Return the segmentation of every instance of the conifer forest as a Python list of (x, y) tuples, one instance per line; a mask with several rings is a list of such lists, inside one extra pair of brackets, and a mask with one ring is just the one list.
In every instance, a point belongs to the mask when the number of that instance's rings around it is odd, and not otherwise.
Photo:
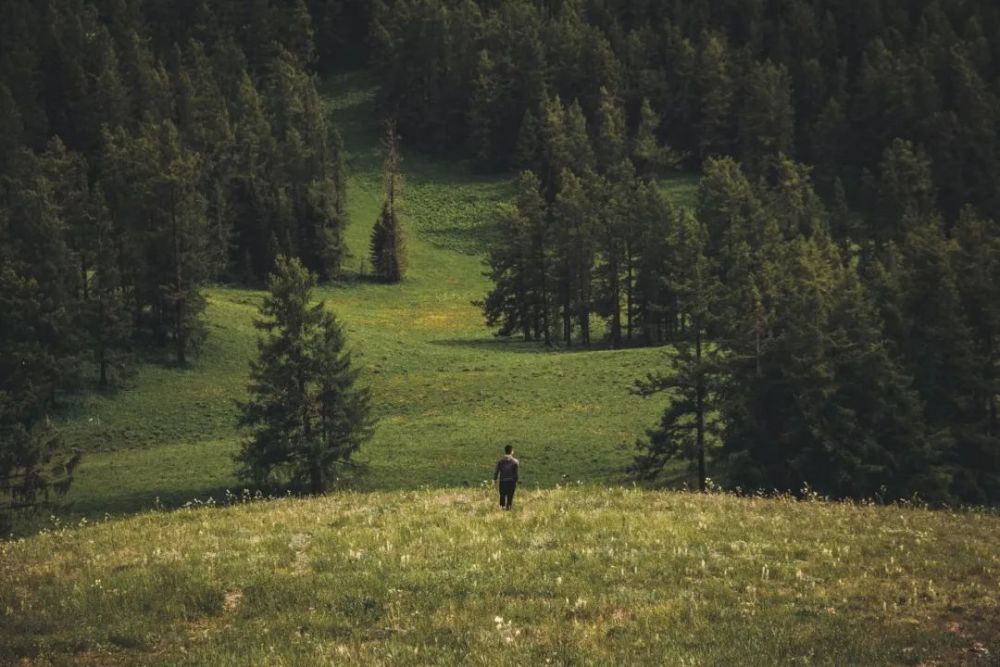
[[(237, 488), (254, 497), (458, 490), (484, 485), (505, 443), (524, 453), (524, 474), (548, 503), (576, 480), (616, 489), (703, 491), (722, 502), (765, 497), (992, 513), (1000, 506), (1000, 3), (988, 0), (0, 0), (0, 540), (33, 535), (59, 516), (130, 515)], [(648, 662), (644, 654), (518, 654), (522, 664)], [(830, 654), (830, 664), (909, 662), (860, 650)], [(340, 663), (405, 664), (406, 659), (358, 649)], [(45, 650), (0, 639), (0, 661)], [(739, 655), (723, 653), (667, 664), (740, 664)], [(0, 587), (0, 609), (19, 617), (17, 595)], [(1000, 650), (996, 616), (982, 645)], [(233, 664), (267, 664), (267, 658), (236, 653)], [(289, 654), (274, 664), (310, 664)]]

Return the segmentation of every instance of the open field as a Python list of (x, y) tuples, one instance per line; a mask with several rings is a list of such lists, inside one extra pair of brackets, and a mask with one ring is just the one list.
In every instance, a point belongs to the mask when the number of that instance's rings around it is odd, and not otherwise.
[(512, 513), (499, 512), (484, 489), (360, 493), (345, 492), (310, 500), (287, 499), (221, 508), (195, 508), (48, 531), (0, 546), (0, 663), (225, 665), (399, 664), (914, 665), (989, 665), (1000, 649), (1000, 517), (995, 515), (650, 491), (572, 487), (519, 493)]
[[(536, 344), (494, 339), (472, 301), (483, 297), (488, 287), (482, 259), (498, 203), (509, 197), (511, 185), (506, 177), (476, 175), (460, 163), (406, 154), (403, 164), (406, 176), (403, 200), (411, 270), (402, 286), (385, 286), (358, 279), (372, 226), (381, 204), (380, 161), (373, 89), (363, 75), (350, 74), (328, 82), (331, 111), (344, 134), (350, 167), (348, 244), (354, 254), (343, 282), (318, 291), (345, 325), (354, 354), (374, 392), (379, 423), (374, 438), (356, 458), (362, 467), (343, 483), (359, 490), (476, 485), (492, 473), (492, 463), (506, 442), (516, 445), (527, 485), (550, 486), (564, 480), (603, 482), (621, 479), (636, 438), (655, 423), (664, 401), (639, 398), (628, 393), (635, 379), (669, 360), (669, 350), (545, 350)], [(66, 441), (87, 451), (69, 498), (74, 512), (93, 517), (153, 507), (157, 500), (168, 507), (238, 488), (231, 457), (238, 447), (235, 400), (242, 398), (256, 334), (252, 324), (262, 292), (220, 287), (207, 290), (209, 339), (188, 369), (145, 364), (126, 389), (109, 396), (89, 394), (76, 401), (61, 427)], [(684, 176), (663, 184), (679, 204), (691, 203), (696, 181)]]

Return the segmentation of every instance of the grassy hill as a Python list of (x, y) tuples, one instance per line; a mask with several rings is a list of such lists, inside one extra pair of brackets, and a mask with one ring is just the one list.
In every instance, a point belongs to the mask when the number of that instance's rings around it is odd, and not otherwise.
[[(664, 403), (629, 395), (633, 381), (669, 359), (665, 350), (592, 351), (547, 351), (534, 344), (498, 340), (491, 335), (472, 301), (483, 298), (488, 287), (482, 257), (493, 226), (497, 204), (511, 195), (508, 177), (475, 175), (465, 164), (405, 154), (403, 206), (411, 270), (401, 287), (359, 281), (357, 274), (366, 260), (369, 236), (381, 204), (380, 157), (373, 88), (362, 72), (329, 80), (326, 98), (348, 149), (350, 226), (346, 238), (353, 254), (345, 281), (320, 289), (320, 295), (345, 324), (356, 359), (373, 389), (379, 421), (375, 436), (358, 457), (363, 473), (343, 482), (353, 488), (372, 489), (475, 485), (491, 474), (491, 464), (505, 443), (517, 445), (527, 483), (548, 486), (564, 480), (608, 481), (619, 478), (632, 453), (631, 445), (656, 419)], [(126, 389), (111, 395), (90, 394), (76, 401), (61, 427), (66, 441), (87, 451), (69, 498), (74, 511), (88, 516), (135, 511), (161, 503), (170, 506), (237, 488), (231, 457), (238, 447), (235, 400), (243, 397), (256, 334), (252, 324), (262, 293), (221, 287), (207, 290), (208, 341), (188, 369), (145, 364)], [(694, 179), (683, 177), (663, 184), (679, 203), (691, 202)]]
[(619, 489), (572, 487), (520, 493), (513, 513), (499, 512), (484, 489), (343, 493), (307, 500), (286, 499), (220, 508), (194, 508), (51, 530), (0, 546), (0, 664), (312, 665), (317, 664), (556, 664), (757, 665), (994, 664), (1000, 648), (1000, 519), (996, 515)]

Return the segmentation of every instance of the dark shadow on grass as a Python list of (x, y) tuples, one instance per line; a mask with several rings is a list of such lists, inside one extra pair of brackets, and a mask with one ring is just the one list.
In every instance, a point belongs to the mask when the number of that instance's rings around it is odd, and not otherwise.
[(531, 354), (580, 354), (630, 349), (642, 346), (624, 346), (616, 348), (606, 343), (592, 344), (588, 346), (573, 346), (567, 347), (561, 344), (554, 344), (547, 347), (543, 342), (535, 341), (525, 341), (519, 338), (493, 337), (495, 338), (465, 339), (441, 339), (430, 341), (434, 345), (453, 347), (462, 347), (476, 350), (496, 352), (509, 352)]
[(490, 247), (495, 236), (495, 224), (485, 224), (481, 227), (472, 228), (459, 226), (438, 227), (420, 231), (422, 236), (435, 247), (473, 256), (484, 256)]

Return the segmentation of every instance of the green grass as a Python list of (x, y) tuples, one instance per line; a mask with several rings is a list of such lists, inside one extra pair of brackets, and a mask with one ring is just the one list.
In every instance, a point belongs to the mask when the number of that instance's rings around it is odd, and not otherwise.
[[(669, 349), (557, 350), (492, 337), (472, 303), (487, 291), (481, 255), (493, 229), (495, 206), (511, 194), (509, 179), (475, 175), (461, 164), (406, 154), (405, 206), (411, 269), (402, 286), (384, 286), (357, 279), (381, 198), (373, 90), (363, 75), (351, 74), (329, 81), (328, 100), (351, 155), (349, 247), (355, 251), (343, 283), (322, 287), (319, 295), (344, 323), (364, 380), (373, 387), (379, 426), (336, 492), (321, 498), (241, 503), (231, 455), (238, 449), (235, 401), (243, 397), (256, 335), (252, 323), (262, 292), (218, 287), (207, 290), (209, 339), (189, 368), (143, 365), (125, 390), (81, 395), (67, 410), (60, 427), (67, 442), (87, 451), (69, 498), (73, 511), (27, 538), (0, 542), (0, 664), (45, 665), (581, 664), (754, 665), (990, 664), (1000, 649), (1000, 518), (996, 514), (644, 491), (619, 484), (636, 438), (657, 420), (664, 400), (638, 398), (628, 391), (636, 378), (671, 361)], [(517, 447), (523, 478), (514, 513), (500, 513), (483, 484), (503, 443)], [(694, 179), (680, 176), (660, 185), (681, 206), (693, 201)], [(189, 501), (211, 497), (230, 506), (203, 507)], [(103, 521), (104, 514), (132, 515)]]
[[(345, 236), (353, 254), (343, 283), (323, 287), (318, 293), (345, 325), (356, 362), (363, 368), (363, 381), (372, 385), (379, 422), (374, 437), (356, 457), (362, 468), (341, 484), (361, 490), (476, 485), (489, 476), (503, 444), (515, 444), (527, 484), (547, 487), (565, 480), (617, 481), (633, 455), (633, 442), (655, 423), (664, 401), (635, 397), (628, 392), (635, 379), (669, 360), (668, 351), (652, 349), (579, 351), (545, 350), (536, 344), (495, 339), (472, 301), (483, 298), (488, 288), (483, 257), (499, 205), (513, 192), (509, 176), (477, 175), (464, 164), (404, 152), (405, 183), (402, 202), (411, 268), (403, 285), (390, 286), (357, 280), (382, 199), (374, 88), (362, 72), (337, 77), (326, 83), (326, 98), (348, 149), (350, 225)], [(78, 399), (60, 425), (66, 442), (87, 452), (68, 498), (73, 512), (89, 516), (138, 511), (159, 502), (168, 507), (238, 488), (231, 457), (238, 449), (235, 400), (243, 398), (257, 333), (252, 326), (261, 292), (218, 287), (207, 290), (208, 341), (187, 369), (145, 364), (127, 388), (111, 395), (89, 394)], [(691, 203), (695, 182), (689, 176), (663, 183), (664, 189), (681, 204)]]
[(68, 528), (58, 526), (27, 539), (0, 544), (0, 664), (317, 665), (321, 664), (562, 665), (774, 665), (989, 664), (1000, 649), (1000, 516), (986, 514), (618, 489), (572, 488), (519, 492), (512, 514), (496, 510), (492, 495), (481, 489), (334, 494), (311, 500), (288, 499), (219, 508), (194, 508)]

